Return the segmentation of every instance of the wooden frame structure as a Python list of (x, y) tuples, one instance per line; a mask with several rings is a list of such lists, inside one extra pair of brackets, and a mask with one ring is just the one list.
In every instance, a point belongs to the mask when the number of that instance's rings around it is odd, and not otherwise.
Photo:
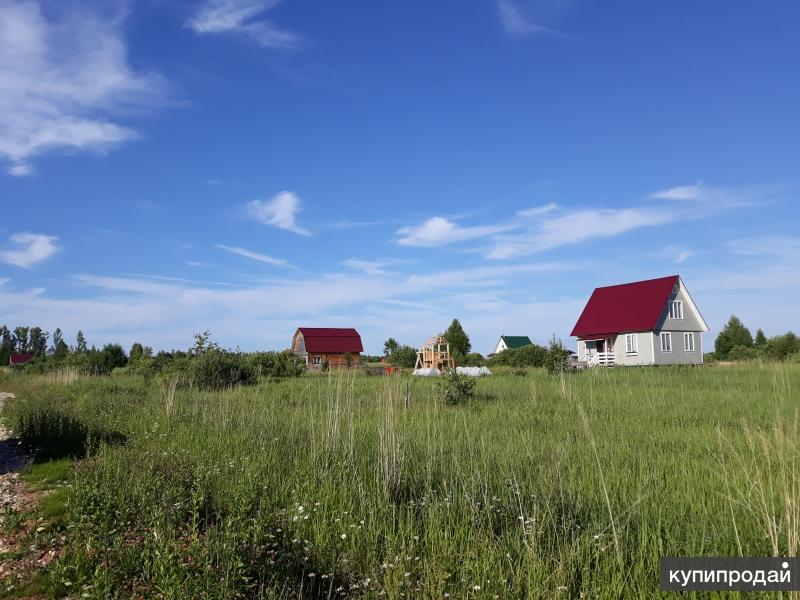
[(450, 346), (448, 341), (444, 337), (436, 335), (428, 339), (423, 346), (417, 353), (415, 369), (428, 368), (436, 368), (440, 370), (447, 368), (455, 368), (455, 363), (450, 351)]

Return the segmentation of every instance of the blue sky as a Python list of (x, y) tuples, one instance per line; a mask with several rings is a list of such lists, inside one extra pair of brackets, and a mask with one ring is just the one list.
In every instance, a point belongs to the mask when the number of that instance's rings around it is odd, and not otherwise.
[(796, 305), (800, 287), (800, 37), (800, 6), (795, 2), (592, 2), (577, 0), (491, 0), (393, 3), (244, 0), (93, 2), (0, 0), (0, 323), (61, 327), (70, 341), (81, 328), (92, 343), (140, 341), (158, 348), (188, 347), (193, 332), (209, 328), (222, 345), (247, 349), (286, 348), (296, 326), (356, 326), (369, 352), (378, 353), (387, 336), (415, 346), (459, 317), (480, 353), (490, 352), (499, 334), (528, 335), (542, 343), (554, 333), (565, 340), (594, 286), (680, 273), (711, 328), (707, 345), (732, 313), (772, 335), (800, 327)]

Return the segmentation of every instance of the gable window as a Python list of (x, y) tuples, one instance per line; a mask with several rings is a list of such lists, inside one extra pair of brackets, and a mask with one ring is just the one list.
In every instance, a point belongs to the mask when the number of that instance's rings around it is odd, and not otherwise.
[(671, 352), (671, 332), (662, 332), (660, 337), (661, 343), (661, 352)]
[(684, 333), (684, 349), (688, 352), (692, 352), (695, 350), (694, 337), (694, 333)]
[(672, 319), (683, 319), (682, 308), (682, 301), (676, 300), (671, 302), (669, 312), (669, 317)]
[(626, 334), (625, 338), (626, 346), (626, 354), (636, 354), (638, 351), (638, 347), (637, 334), (633, 333), (634, 334)]

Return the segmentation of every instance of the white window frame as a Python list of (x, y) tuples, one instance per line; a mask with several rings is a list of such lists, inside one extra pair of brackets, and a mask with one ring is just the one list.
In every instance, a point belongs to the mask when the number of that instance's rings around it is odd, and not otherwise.
[(314, 365), (321, 365), (323, 362), (323, 358), (320, 356), (313, 356), (311, 359), (311, 364)]
[(686, 352), (695, 352), (695, 340), (694, 333), (689, 332), (685, 332), (683, 336), (684, 338), (684, 348)]
[[(672, 352), (671, 332), (661, 332), (660, 336), (661, 346), (661, 352)], [(666, 344), (664, 343), (666, 339)]]
[(635, 333), (625, 334), (626, 354), (631, 355), (638, 354), (638, 334)]
[(673, 300), (670, 305), (669, 314), (670, 319), (676, 319), (683, 320), (683, 315), (682, 300)]

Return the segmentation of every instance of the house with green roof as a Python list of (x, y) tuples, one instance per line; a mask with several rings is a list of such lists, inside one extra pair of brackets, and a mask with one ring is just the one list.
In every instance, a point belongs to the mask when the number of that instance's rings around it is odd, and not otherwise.
[(532, 342), (528, 336), (512, 336), (502, 335), (499, 340), (494, 351), (495, 355), (507, 349), (517, 349), (528, 345), (532, 345)]

